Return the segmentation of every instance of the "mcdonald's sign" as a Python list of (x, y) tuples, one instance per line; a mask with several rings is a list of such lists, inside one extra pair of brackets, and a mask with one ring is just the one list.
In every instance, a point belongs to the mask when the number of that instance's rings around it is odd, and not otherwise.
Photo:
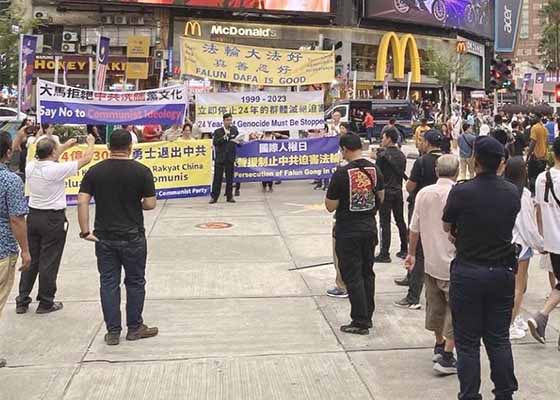
[(456, 52), (459, 54), (463, 54), (467, 53), (467, 43), (464, 41), (457, 41), (456, 46)]
[(378, 50), (376, 72), (376, 81), (385, 81), (389, 51), (390, 46), (392, 51), (393, 73), (393, 79), (404, 79), (405, 75), (405, 60), (408, 55), (410, 60), (412, 76), (412, 83), (421, 83), (421, 71), (420, 58), (416, 40), (413, 35), (409, 34), (402, 35), (400, 39), (395, 32), (388, 32), (382, 37)]
[(200, 37), (202, 36), (202, 32), (200, 23), (196, 21), (187, 21), (186, 25), (185, 26), (184, 36), (195, 36)]

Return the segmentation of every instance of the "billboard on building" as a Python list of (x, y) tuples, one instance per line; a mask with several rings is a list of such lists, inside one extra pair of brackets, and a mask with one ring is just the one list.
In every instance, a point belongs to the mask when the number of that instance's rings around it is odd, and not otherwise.
[(331, 0), (117, 0), (121, 2), (134, 3), (155, 4), (173, 6), (207, 7), (212, 8), (239, 9), (249, 9), (275, 11), (308, 12), (320, 12), (327, 13), (331, 12)]
[(494, 33), (494, 0), (368, 0), (366, 12), (367, 17), (398, 21), (455, 29), (471, 32), (477, 35), (493, 39)]

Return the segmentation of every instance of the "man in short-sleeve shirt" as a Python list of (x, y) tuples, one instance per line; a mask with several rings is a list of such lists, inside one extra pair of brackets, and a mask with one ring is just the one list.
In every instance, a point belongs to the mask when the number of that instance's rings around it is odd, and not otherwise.
[[(1, 314), (13, 286), (15, 275), (15, 267), (19, 252), (18, 243), (21, 248), (22, 266), (20, 270), (28, 270), (31, 259), (28, 246), (25, 216), (28, 212), (28, 208), (24, 195), (24, 186), (19, 176), (9, 171), (6, 164), (11, 157), (12, 140), (10, 134), (6, 132), (0, 132), (0, 314)], [(0, 368), (6, 366), (6, 360), (0, 358)]]
[(346, 135), (340, 138), (340, 145), (343, 157), (349, 163), (345, 166), (339, 167), (331, 179), (325, 202), (326, 207), (329, 212), (336, 212), (336, 220), (335, 233), (336, 241), (335, 248), (343, 281), (346, 285), (351, 306), (351, 323), (341, 327), (342, 332), (365, 335), (369, 333), (369, 329), (372, 325), (372, 318), (375, 306), (374, 301), (375, 275), (373, 271), (375, 245), (377, 245), (377, 231), (375, 217), (376, 212), (383, 200), (384, 192), (383, 178), (378, 168), (371, 162), (362, 158), (362, 150), (361, 139), (355, 135)]
[(30, 210), (27, 222), (29, 244), (32, 260), (29, 270), (22, 272), (19, 284), (19, 294), (16, 300), (16, 314), (22, 314), (26, 313), (32, 300), (30, 296), (38, 276), (39, 285), (37, 298), (39, 302), (36, 313), (45, 314), (61, 310), (63, 306), (62, 302), (54, 302), (57, 289), (57, 277), (65, 245), (67, 232), (65, 179), (76, 175), (79, 169), (88, 164), (93, 157), (95, 138), (89, 134), (88, 139), (88, 147), (78, 160), (66, 162), (57, 162), (62, 150), (72, 147), (77, 143), (75, 139), (68, 140), (64, 145), (60, 145), (50, 137), (45, 136), (36, 143), (36, 159), (28, 163), (26, 167), (26, 178), (29, 191), (29, 206)]
[[(147, 251), (143, 214), (143, 210), (153, 210), (156, 206), (156, 197), (153, 174), (149, 168), (130, 158), (132, 147), (130, 134), (124, 130), (117, 130), (110, 136), (110, 158), (90, 168), (82, 180), (78, 201), (78, 216), (81, 230), (80, 237), (86, 240), (95, 242), (95, 248), (100, 276), (100, 290), (102, 307), (107, 329), (105, 340), (108, 345), (118, 345), (120, 340), (121, 324), (120, 299), (121, 267), (125, 272), (125, 285), (127, 293), (127, 323), (128, 329), (127, 340), (136, 340), (155, 336), (158, 332), (157, 328), (144, 325), (142, 317), (145, 295), (145, 274)], [(93, 197), (96, 204), (94, 231), (90, 232), (89, 215), (89, 203)]]
[(475, 143), (475, 160), (476, 178), (457, 185), (449, 193), (443, 216), (444, 230), (453, 236), (457, 252), (451, 266), (450, 285), (450, 300), (456, 348), (458, 358), (457, 367), (460, 384), (459, 399), (480, 399), (480, 340), (483, 339), (490, 362), (492, 379), (495, 386), (493, 393), (497, 399), (511, 399), (518, 386), (514, 371), (514, 366), (509, 333), (515, 294), (515, 268), (517, 264), (515, 247), (512, 241), (513, 228), (521, 206), (520, 194), (516, 186), (496, 174), (505, 157), (505, 147), (493, 137), (478, 137)]
[(548, 132), (542, 122), (542, 116), (538, 113), (535, 118), (536, 120), (530, 131), (530, 142), (527, 155), (528, 167), (528, 174), (530, 190), (534, 195), (535, 191), (535, 182), (538, 175), (546, 169), (548, 152)]
[[(416, 194), (422, 189), (437, 182), (436, 164), (438, 159), (442, 154), (439, 146), (443, 138), (440, 132), (436, 130), (431, 130), (426, 132), (420, 142), (423, 155), (415, 161), (409, 179), (406, 184), (406, 189), (409, 194), (408, 201), (409, 202), (408, 213), (409, 223), (413, 214)], [(402, 286), (410, 286), (406, 297), (393, 303), (398, 307), (414, 310), (421, 309), (420, 298), (423, 289), (424, 279), (424, 259), (422, 245), (422, 240), (420, 240), (416, 249), (416, 264), (412, 272), (408, 273), (406, 279), (395, 280), (396, 284)]]

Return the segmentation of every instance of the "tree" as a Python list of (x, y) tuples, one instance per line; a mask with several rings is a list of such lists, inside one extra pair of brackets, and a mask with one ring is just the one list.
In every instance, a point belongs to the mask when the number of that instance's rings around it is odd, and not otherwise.
[(443, 87), (443, 108), (444, 118), (448, 117), (452, 103), (451, 100), (451, 85), (458, 83), (466, 78), (466, 72), (470, 63), (459, 56), (456, 52), (449, 49), (440, 49), (436, 50), (432, 48), (428, 48), (425, 53), (425, 57), (423, 63), (425, 69), (428, 75), (438, 80)]
[(31, 31), (36, 24), (35, 20), (24, 21), (24, 9), (13, 1), (11, 6), (0, 11), (0, 86), (16, 84), (18, 80), (19, 50), (19, 34), (12, 32), (12, 25), (18, 25), (21, 33)]
[(557, 77), (558, 79), (560, 72), (560, 0), (549, 0), (548, 4), (544, 5), (540, 12), (540, 16), (544, 23), (542, 24), (543, 28), (541, 38), (539, 42), (539, 51), (541, 55), (544, 66), (548, 71), (556, 71)]

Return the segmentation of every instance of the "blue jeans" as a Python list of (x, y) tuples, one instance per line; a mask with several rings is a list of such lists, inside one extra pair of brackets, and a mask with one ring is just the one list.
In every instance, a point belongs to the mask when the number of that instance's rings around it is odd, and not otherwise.
[(122, 330), (120, 305), (121, 301), (121, 268), (124, 267), (125, 275), (124, 283), (126, 288), (127, 300), (126, 309), (128, 330), (134, 330), (140, 327), (143, 323), (142, 315), (145, 297), (145, 273), (147, 253), (147, 245), (144, 235), (140, 235), (132, 240), (101, 240), (95, 244), (95, 248), (100, 278), (100, 294), (105, 323), (108, 331), (117, 333)]
[(457, 260), (451, 263), (450, 298), (456, 347), (458, 359), (457, 367), (460, 384), (459, 400), (482, 400), (480, 393), (481, 378), (480, 373), (480, 339), (484, 341), (490, 364), (491, 378), (495, 386), (494, 393), (496, 400), (511, 400), (514, 392), (519, 388), (514, 372), (514, 365), (509, 334), (515, 290), (515, 276), (513, 267), (495, 267), (475, 265)]

